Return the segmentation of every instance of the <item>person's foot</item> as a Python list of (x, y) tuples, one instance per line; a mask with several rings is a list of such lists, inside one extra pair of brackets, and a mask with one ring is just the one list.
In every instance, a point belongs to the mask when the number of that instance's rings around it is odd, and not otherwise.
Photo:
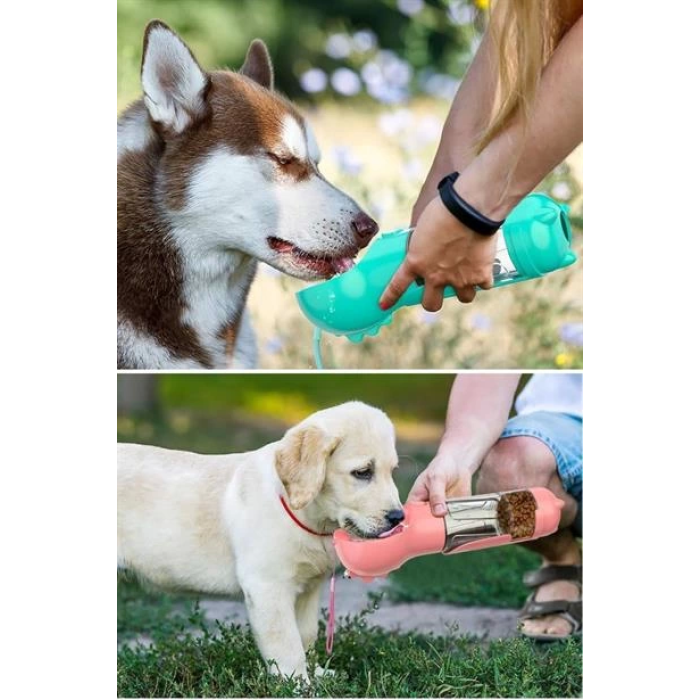
[[(544, 639), (562, 639), (578, 631), (581, 627), (580, 602), (582, 598), (581, 570), (580, 565), (554, 566), (545, 565), (539, 570), (526, 575), (525, 583), (534, 589), (523, 611), (520, 621), (520, 630), (525, 636)], [(537, 603), (543, 603), (543, 610), (538, 610)], [(547, 607), (554, 608), (548, 615)], [(580, 603), (577, 605), (567, 605), (567, 603)], [(555, 600), (562, 605), (552, 604)]]
[[(565, 637), (571, 634), (573, 630), (573, 624), (559, 614), (552, 614), (537, 618), (524, 620), (521, 623), (521, 632), (528, 636), (536, 636), (547, 635), (561, 637)], [(554, 581), (550, 583), (544, 584), (537, 589), (534, 599), (537, 602), (546, 602), (556, 600), (576, 601), (580, 599), (580, 592), (578, 586), (568, 581)]]

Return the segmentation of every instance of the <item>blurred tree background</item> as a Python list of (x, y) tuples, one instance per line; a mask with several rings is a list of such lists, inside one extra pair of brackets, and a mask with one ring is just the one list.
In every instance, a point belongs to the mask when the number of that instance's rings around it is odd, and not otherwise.
[[(316, 411), (348, 401), (359, 400), (385, 411), (396, 428), (398, 448), (402, 458), (397, 480), (404, 496), (417, 475), (433, 457), (442, 434), (449, 395), (455, 375), (446, 373), (416, 374), (343, 374), (339, 373), (227, 374), (122, 374), (118, 376), (117, 441), (141, 443), (204, 453), (244, 452), (279, 439), (287, 429)], [(521, 389), (531, 375), (523, 375), (520, 384)]]
[(476, 48), (483, 21), (481, 9), (488, 7), (488, 2), (459, 0), (261, 0), (118, 0), (118, 36), (119, 94), (137, 96), (141, 53), (141, 39), (145, 24), (152, 18), (163, 19), (186, 38), (194, 52), (205, 67), (224, 66), (236, 68), (242, 64), (250, 39), (260, 37), (268, 44), (275, 67), (277, 88), (292, 98), (304, 97), (311, 102), (330, 97), (343, 100), (363, 93), (369, 98), (386, 103), (398, 103), (419, 92), (434, 96), (450, 96)]
[[(359, 400), (375, 405), (388, 413), (405, 439), (433, 439), (439, 436), (454, 375), (378, 374), (150, 374), (118, 375), (118, 433), (121, 438), (149, 441), (149, 430), (138, 432), (134, 428), (141, 419), (173, 434), (185, 436), (192, 431), (182, 428), (195, 422), (253, 426), (259, 431), (277, 433), (314, 412), (346, 401)], [(240, 451), (240, 447), (231, 446), (231, 450)]]
[(360, 400), (384, 410), (396, 426), (399, 449), (403, 454), (399, 481), (406, 489), (433, 456), (442, 432), (446, 407), (454, 375), (450, 374), (284, 374), (123, 374), (118, 376), (117, 441), (141, 443), (204, 453), (242, 452), (255, 449), (280, 438), (286, 429), (318, 410), (352, 400)]

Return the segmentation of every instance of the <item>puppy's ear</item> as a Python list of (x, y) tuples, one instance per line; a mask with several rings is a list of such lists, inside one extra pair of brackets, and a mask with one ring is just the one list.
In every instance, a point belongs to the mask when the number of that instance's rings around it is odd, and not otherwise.
[(153, 121), (160, 125), (166, 133), (179, 134), (204, 115), (207, 109), (205, 97), (209, 86), (209, 78), (201, 68), (188, 47), (177, 34), (162, 22), (155, 20), (149, 23), (145, 31), (141, 75), (145, 104)]
[(245, 61), (239, 72), (244, 75), (250, 78), (264, 87), (271, 90), (273, 87), (273, 68), (271, 59), (267, 47), (263, 41), (259, 39), (255, 39), (251, 43), (248, 50)]
[(287, 492), (291, 507), (296, 510), (305, 507), (319, 494), (325, 479), (327, 461), (340, 440), (331, 436), (317, 425), (295, 427), (286, 433), (276, 453), (276, 470)]

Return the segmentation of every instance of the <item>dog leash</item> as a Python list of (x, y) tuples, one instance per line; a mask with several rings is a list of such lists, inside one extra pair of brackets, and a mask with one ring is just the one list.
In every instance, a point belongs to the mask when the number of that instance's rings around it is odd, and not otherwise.
[(326, 654), (331, 655), (333, 648), (335, 620), (335, 590), (336, 574), (334, 569), (331, 576), (329, 591), (329, 616), (326, 633)]
[[(326, 631), (326, 652), (329, 656), (332, 652), (334, 640), (335, 616), (335, 594), (336, 574), (334, 569), (330, 578), (329, 597), (329, 618)], [(279, 494), (279, 499), (284, 509), (294, 523), (301, 529), (310, 534), (320, 537), (330, 537), (333, 533), (320, 533), (310, 528), (300, 521), (286, 502), (283, 496)]]

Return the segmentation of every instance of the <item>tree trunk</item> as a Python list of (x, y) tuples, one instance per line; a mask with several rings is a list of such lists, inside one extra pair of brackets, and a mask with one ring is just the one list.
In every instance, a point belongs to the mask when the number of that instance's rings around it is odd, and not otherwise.
[(158, 379), (157, 375), (137, 374), (119, 374), (118, 379), (118, 413), (147, 412), (156, 410), (158, 404), (157, 397), (157, 383)]

